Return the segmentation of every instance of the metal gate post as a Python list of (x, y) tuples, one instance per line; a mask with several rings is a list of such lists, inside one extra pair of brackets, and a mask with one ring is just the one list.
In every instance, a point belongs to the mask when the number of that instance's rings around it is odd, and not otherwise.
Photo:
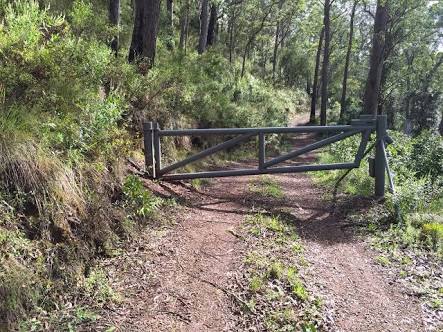
[(154, 158), (153, 147), (153, 122), (144, 122), (143, 125), (144, 147), (145, 167), (145, 171), (149, 177), (155, 178)]
[(159, 131), (160, 131), (160, 127), (158, 122), (153, 123), (153, 136), (154, 156), (154, 167), (155, 171), (154, 178), (158, 177), (160, 173), (161, 167), (161, 147)]
[(375, 163), (375, 197), (383, 198), (385, 194), (385, 180), (386, 162), (384, 156), (383, 148), (384, 140), (386, 136), (387, 132), (387, 115), (378, 115), (376, 122), (376, 140)]
[(259, 135), (259, 168), (260, 170), (264, 169), (265, 159), (265, 147), (266, 143), (265, 141), (265, 137), (264, 133), (260, 132)]

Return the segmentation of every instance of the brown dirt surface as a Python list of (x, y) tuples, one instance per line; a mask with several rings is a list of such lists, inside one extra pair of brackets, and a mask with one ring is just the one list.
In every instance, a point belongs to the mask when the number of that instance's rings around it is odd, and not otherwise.
[[(284, 199), (256, 198), (247, 187), (256, 177), (247, 177), (215, 179), (202, 189), (196, 190), (187, 184), (158, 183), (154, 189), (167, 196), (177, 197), (181, 204), (174, 218), (174, 223), (154, 230), (146, 229), (123, 255), (104, 261), (102, 265), (108, 273), (113, 286), (122, 297), (121, 301), (100, 313), (102, 318), (94, 324), (94, 330), (103, 330), (112, 325), (119, 331), (240, 331), (235, 325), (232, 294), (227, 291), (230, 277), (237, 271), (243, 258), (245, 249), (241, 238), (236, 231), (256, 204), (270, 212), (283, 210), (296, 225), (304, 248), (304, 255), (309, 263), (305, 270), (300, 272), (325, 301), (332, 331), (424, 331), (419, 300), (409, 295), (398, 285), (389, 282), (381, 270), (374, 262), (374, 255), (367, 247), (364, 240), (353, 234), (344, 221), (342, 209), (364, 207), (369, 204), (368, 200), (356, 200), (336, 209), (324, 198), (324, 189), (315, 185), (307, 174), (283, 174), (272, 176), (284, 192)], [(306, 144), (312, 137), (302, 136), (295, 144)], [(314, 160), (315, 156), (311, 155), (307, 159)], [(297, 123), (305, 119), (298, 118)]]

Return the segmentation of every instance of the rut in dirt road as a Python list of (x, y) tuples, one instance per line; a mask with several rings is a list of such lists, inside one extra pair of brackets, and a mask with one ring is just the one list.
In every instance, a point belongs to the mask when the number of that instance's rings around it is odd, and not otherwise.
[[(187, 185), (163, 184), (157, 191), (179, 198), (185, 203), (175, 218), (177, 223), (170, 229), (152, 234), (142, 234), (141, 238), (127, 254), (110, 262), (107, 266), (118, 292), (125, 295), (122, 302), (103, 315), (101, 326), (113, 325), (120, 331), (239, 331), (235, 324), (233, 301), (227, 290), (230, 277), (240, 266), (244, 256), (244, 245), (236, 232), (257, 201), (248, 190), (248, 185), (258, 176), (216, 179), (203, 189), (197, 192)], [(366, 249), (362, 240), (343, 230), (341, 213), (334, 213), (330, 204), (322, 199), (323, 189), (314, 185), (307, 174), (283, 174), (273, 176), (284, 192), (284, 199), (276, 201), (271, 199), (260, 201), (261, 207), (272, 213), (285, 211), (286, 217), (296, 224), (304, 249), (304, 254), (309, 263), (304, 271), (300, 271), (306, 282), (319, 292), (329, 309), (330, 331), (424, 331), (418, 300), (404, 294), (402, 289), (389, 283), (373, 262), (372, 253)], [(306, 144), (310, 137), (301, 137), (297, 144)], [(311, 155), (307, 158), (311, 160), (315, 157)]]

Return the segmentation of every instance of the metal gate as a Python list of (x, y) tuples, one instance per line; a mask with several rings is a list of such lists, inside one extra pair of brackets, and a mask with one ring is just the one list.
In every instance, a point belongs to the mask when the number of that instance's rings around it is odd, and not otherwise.
[[(363, 115), (358, 119), (352, 120), (350, 125), (315, 126), (279, 127), (249, 128), (230, 128), (161, 130), (157, 122), (145, 122), (143, 126), (144, 138), (145, 168), (147, 176), (153, 179), (174, 180), (236, 176), (317, 171), (359, 168), (372, 132), (376, 131), (376, 152), (372, 172), (375, 179), (375, 196), (384, 196), (385, 188), (385, 170), (388, 166), (386, 156), (385, 145), (388, 138), (386, 132), (387, 124), (386, 115), (373, 116), (369, 115)], [(256, 168), (206, 171), (191, 173), (172, 173), (172, 172), (189, 164), (225, 149), (231, 148), (258, 135), (258, 159)], [(235, 136), (226, 141), (206, 149), (182, 160), (167, 166), (163, 167), (161, 160), (161, 137), (193, 136), (211, 136)], [(354, 135), (361, 135), (361, 140), (353, 161), (343, 163), (306, 165), (282, 166), (281, 163)], [(280, 156), (267, 160), (265, 134), (297, 134), (299, 133), (323, 133), (332, 135)], [(392, 182), (388, 168), (389, 183)]]

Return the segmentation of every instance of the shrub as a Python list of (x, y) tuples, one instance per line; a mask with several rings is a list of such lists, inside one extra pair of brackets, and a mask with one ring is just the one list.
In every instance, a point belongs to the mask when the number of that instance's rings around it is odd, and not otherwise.
[(124, 193), (127, 205), (135, 212), (135, 216), (142, 217), (149, 217), (157, 207), (161, 204), (161, 200), (153, 195), (148, 189), (144, 188), (143, 184), (139, 178), (133, 175), (129, 175), (126, 180), (123, 186), (123, 193)]

